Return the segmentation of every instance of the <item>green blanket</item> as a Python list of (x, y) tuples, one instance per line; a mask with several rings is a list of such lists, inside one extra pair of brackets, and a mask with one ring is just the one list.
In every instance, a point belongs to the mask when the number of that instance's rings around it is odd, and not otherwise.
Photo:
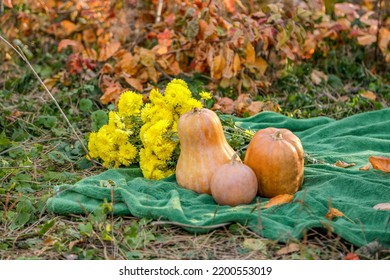
[[(329, 230), (357, 246), (362, 246), (374, 240), (390, 248), (390, 211), (372, 209), (377, 203), (390, 203), (390, 174), (377, 170), (362, 171), (358, 169), (368, 163), (368, 157), (372, 155), (390, 156), (390, 108), (377, 111), (359, 114), (338, 121), (324, 117), (308, 119), (294, 119), (272, 112), (264, 112), (249, 118), (235, 120), (240, 126), (256, 130), (271, 126), (290, 129), (301, 139), (305, 151), (313, 157), (333, 164), (339, 160), (357, 165), (349, 168), (342, 168), (327, 164), (310, 164), (305, 166), (305, 178), (302, 190), (295, 194), (292, 202), (267, 208), (263, 208), (268, 199), (258, 197), (252, 204), (233, 207), (216, 205), (211, 196), (204, 194), (200, 195), (180, 187), (176, 183), (174, 176), (158, 181), (144, 179), (138, 168), (112, 169), (95, 176), (83, 179), (73, 185), (58, 186), (55, 196), (48, 200), (48, 210), (58, 214), (81, 214), (94, 211), (106, 199), (110, 202), (112, 194), (111, 189), (103, 182), (109, 180), (114, 181), (114, 214), (149, 218), (182, 224), (188, 231), (205, 232), (214, 226), (229, 223), (241, 223), (262, 236), (279, 241), (302, 238), (307, 230), (312, 228)], [(330, 207), (340, 210), (345, 216), (330, 219), (324, 218)]]

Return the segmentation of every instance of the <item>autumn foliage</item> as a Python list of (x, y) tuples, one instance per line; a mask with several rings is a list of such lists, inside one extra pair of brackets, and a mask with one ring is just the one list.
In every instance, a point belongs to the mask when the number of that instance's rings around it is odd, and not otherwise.
[[(227, 112), (257, 112), (264, 109), (278, 110), (272, 104), (252, 103), (252, 98), (269, 87), (283, 72), (289, 62), (299, 63), (310, 58), (315, 54), (326, 56), (332, 46), (329, 42), (343, 44), (350, 40), (362, 46), (376, 48), (385, 62), (390, 64), (390, 19), (378, 16), (375, 11), (385, 11), (384, 1), (364, 0), (362, 4), (340, 3), (329, 6), (329, 1), (316, 0), (312, 1), (241, 1), (223, 0), (147, 1), (125, 0), (120, 1), (94, 0), (81, 1), (73, 0), (26, 1), (18, 0), (3, 0), (4, 12), (0, 17), (1, 32), (9, 39), (19, 39), (27, 46), (42, 34), (50, 36), (42, 44), (56, 47), (56, 51), (67, 54), (65, 68), (45, 81), (52, 87), (59, 83), (69, 83), (71, 75), (78, 75), (85, 79), (98, 78), (102, 93), (101, 102), (105, 104), (116, 101), (125, 88), (142, 92), (156, 85), (162, 80), (180, 75), (189, 76), (200, 72), (209, 79), (208, 89), (215, 93), (218, 88), (231, 89), (246, 101), (233, 103), (232, 99), (219, 97), (215, 108)], [(321, 81), (321, 73), (312, 73), (312, 79)], [(0, 56), (11, 57), (1, 49)], [(375, 7), (378, 2), (384, 6)]]

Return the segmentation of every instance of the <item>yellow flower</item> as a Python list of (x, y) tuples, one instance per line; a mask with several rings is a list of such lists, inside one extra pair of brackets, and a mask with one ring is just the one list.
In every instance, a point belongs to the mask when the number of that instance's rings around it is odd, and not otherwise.
[(133, 162), (137, 155), (137, 150), (135, 146), (134, 147), (131, 143), (127, 143), (123, 145), (120, 145), (119, 147), (118, 158), (118, 162), (123, 165), (125, 166), (129, 166)]
[(203, 90), (200, 94), (201, 99), (204, 100), (208, 100), (212, 98), (211, 94), (208, 92), (204, 91)]
[(131, 91), (124, 91), (126, 92), (122, 93), (118, 102), (118, 112), (119, 116), (124, 117), (130, 116), (139, 115), (141, 111), (140, 111), (143, 104), (143, 100), (142, 95), (136, 93)]
[(109, 114), (109, 119), (108, 126), (110, 130), (120, 129), (124, 129), (125, 127), (124, 123), (122, 121), (120, 115), (113, 111), (110, 111)]

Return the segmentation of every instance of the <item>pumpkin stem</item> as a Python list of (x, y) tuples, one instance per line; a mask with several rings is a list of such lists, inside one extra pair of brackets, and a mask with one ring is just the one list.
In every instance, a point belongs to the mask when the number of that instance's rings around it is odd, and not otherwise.
[(277, 130), (272, 136), (274, 140), (281, 140), (283, 139), (282, 134), (283, 133), (279, 130)]

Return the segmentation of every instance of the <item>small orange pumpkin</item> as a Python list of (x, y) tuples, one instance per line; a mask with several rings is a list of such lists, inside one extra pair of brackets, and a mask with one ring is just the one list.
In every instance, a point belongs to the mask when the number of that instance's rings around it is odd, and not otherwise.
[(230, 146), (226, 140), (220, 119), (214, 111), (204, 108), (199, 109), (194, 109), (180, 116), (178, 123), (178, 133), (181, 151), (179, 157), (176, 168), (176, 179), (178, 184), (183, 187), (199, 193), (204, 193), (211, 194), (209, 185), (211, 177), (217, 168), (224, 164), (229, 162), (235, 152)]
[(223, 205), (235, 206), (241, 204), (247, 204), (253, 201), (258, 191), (258, 185), (256, 175), (251, 168), (239, 161), (238, 162), (235, 157), (230, 162), (219, 167), (215, 172), (211, 178), (210, 185), (211, 195), (218, 204)]
[(253, 169), (257, 177), (258, 183), (258, 192), (260, 196), (267, 197), (273, 197), (282, 194), (292, 194), (298, 191), (301, 187), (304, 177), (304, 151), (300, 139), (288, 129), (279, 129), (271, 127), (257, 131), (248, 146), (244, 161), (247, 165)]

